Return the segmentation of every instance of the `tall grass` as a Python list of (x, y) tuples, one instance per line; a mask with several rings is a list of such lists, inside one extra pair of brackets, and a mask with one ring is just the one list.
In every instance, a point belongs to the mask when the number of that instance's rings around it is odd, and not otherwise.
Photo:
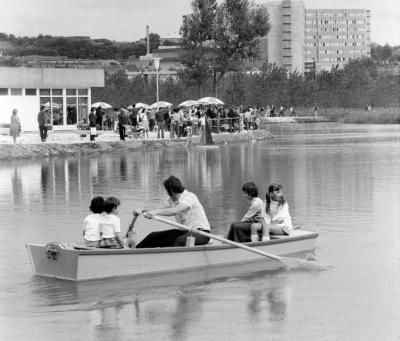
[(344, 117), (344, 123), (361, 124), (400, 124), (400, 108), (375, 108), (370, 111), (367, 111), (359, 109), (350, 109), (346, 110)]
[[(333, 120), (336, 120), (351, 124), (400, 124), (400, 108), (386, 108), (380, 107), (378, 108), (374, 108), (369, 111), (362, 109), (338, 108), (318, 108), (318, 116), (325, 116), (329, 117)], [(297, 116), (301, 117), (306, 116), (313, 116), (312, 107), (297, 107), (296, 110)], [(286, 111), (284, 116), (288, 116), (288, 111)]]

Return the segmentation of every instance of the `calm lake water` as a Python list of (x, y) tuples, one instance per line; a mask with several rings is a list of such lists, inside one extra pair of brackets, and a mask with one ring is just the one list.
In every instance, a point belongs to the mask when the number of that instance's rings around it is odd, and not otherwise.
[[(0, 163), (0, 260), (0, 340), (191, 340), (385, 340), (400, 340), (400, 127), (332, 124), (274, 125), (267, 127), (275, 137), (267, 141), (223, 145), (216, 149), (194, 149), (189, 152), (184, 147), (154, 151), (121, 153), (7, 162)], [(316, 252), (318, 258), (337, 267), (326, 271), (287, 270), (217, 274), (207, 271), (172, 277), (167, 276), (141, 279), (112, 279), (78, 284), (32, 276), (25, 242), (80, 241), (82, 220), (89, 212), (90, 199), (95, 195), (116, 196), (122, 201), (120, 212), (122, 226), (126, 228), (130, 221), (132, 208), (162, 204), (167, 197), (161, 182), (172, 173), (180, 177), (188, 189), (197, 193), (205, 208), (215, 233), (225, 234), (229, 222), (240, 218), (247, 206), (241, 194), (241, 184), (253, 180), (264, 194), (269, 182), (282, 182), (295, 225), (320, 232)], [(152, 230), (166, 228), (162, 224), (140, 218), (137, 223), (138, 239)]]

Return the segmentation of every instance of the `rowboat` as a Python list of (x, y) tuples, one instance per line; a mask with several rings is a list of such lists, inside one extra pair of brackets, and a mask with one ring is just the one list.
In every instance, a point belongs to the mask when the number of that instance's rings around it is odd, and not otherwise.
[[(173, 273), (229, 266), (238, 266), (255, 262), (262, 262), (264, 270), (273, 270), (285, 266), (282, 262), (230, 245), (212, 242), (204, 246), (134, 249), (107, 249), (91, 248), (70, 243), (50, 242), (42, 244), (36, 244), (30, 243), (26, 244), (34, 276), (35, 275), (51, 277), (72, 281), (81, 281), (124, 276), (138, 276)], [(309, 252), (313, 250), (319, 233), (300, 229), (292, 232), (290, 236), (271, 236), (271, 241), (243, 243), (243, 245), (280, 257)]]

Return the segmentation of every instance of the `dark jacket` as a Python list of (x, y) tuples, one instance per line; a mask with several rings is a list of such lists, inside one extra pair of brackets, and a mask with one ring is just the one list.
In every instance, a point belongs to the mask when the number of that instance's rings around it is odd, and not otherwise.
[(162, 109), (161, 109), (155, 113), (155, 116), (156, 122), (163, 122), (165, 120), (165, 116), (166, 110)]
[(104, 112), (101, 110), (96, 110), (96, 123), (100, 125), (102, 125)]
[(96, 116), (92, 111), (89, 115), (89, 126), (92, 127), (96, 127)]
[(41, 110), (38, 115), (37, 119), (38, 123), (40, 126), (44, 126), (46, 123), (46, 114), (45, 110)]

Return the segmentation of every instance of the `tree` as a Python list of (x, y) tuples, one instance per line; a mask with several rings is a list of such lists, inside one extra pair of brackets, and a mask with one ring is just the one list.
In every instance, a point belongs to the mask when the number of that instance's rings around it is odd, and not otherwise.
[(246, 0), (226, 0), (219, 6), (215, 0), (193, 0), (192, 5), (193, 13), (185, 16), (181, 29), (183, 40), (183, 46), (182, 63), (187, 67), (186, 76), (195, 80), (200, 89), (209, 74), (211, 74), (213, 83), (213, 92), (216, 92), (217, 85), (227, 72), (234, 71), (240, 71), (244, 60), (253, 54), (259, 42), (258, 38), (266, 35), (269, 31), (268, 14), (264, 7), (257, 7)]
[(226, 0), (218, 8), (216, 21), (214, 27), (214, 64), (212, 68), (213, 76), (214, 93), (218, 83), (227, 72), (240, 70), (243, 64), (243, 60), (249, 57), (254, 49), (259, 43), (258, 38), (265, 36), (269, 32), (268, 16), (266, 8), (262, 7), (256, 7), (247, 0)]
[(202, 97), (202, 87), (208, 77), (211, 54), (209, 44), (213, 37), (213, 26), (216, 18), (217, 4), (216, 0), (193, 0), (191, 4), (193, 13), (184, 16), (180, 32), (182, 36), (182, 45), (183, 51), (180, 56), (182, 64), (186, 66), (181, 75), (185, 82), (189, 85), (197, 85), (200, 97)]

